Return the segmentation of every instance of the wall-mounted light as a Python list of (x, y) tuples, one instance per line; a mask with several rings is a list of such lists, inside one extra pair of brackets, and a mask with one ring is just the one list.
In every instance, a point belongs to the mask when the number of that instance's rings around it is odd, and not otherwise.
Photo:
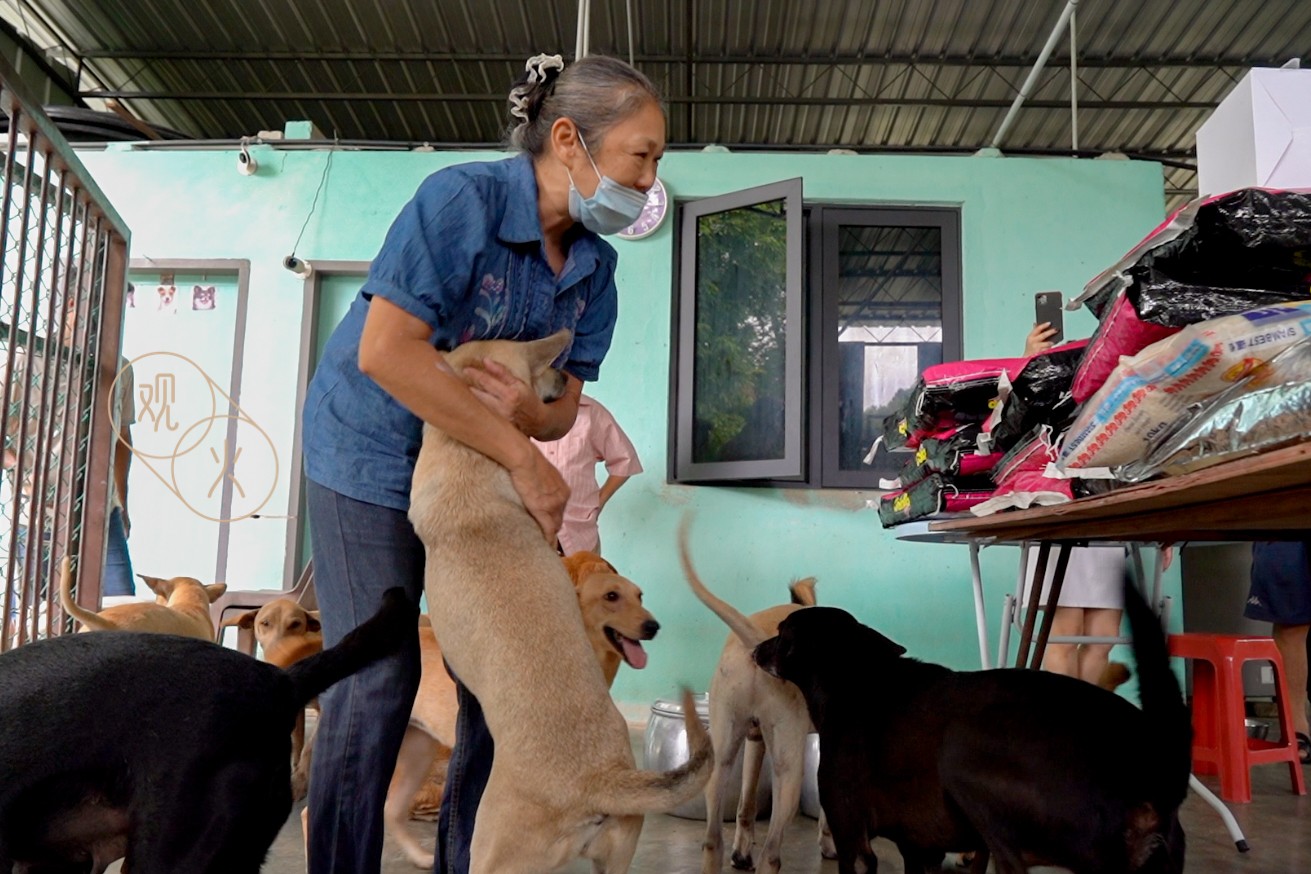
[(241, 143), (239, 152), (237, 158), (237, 170), (239, 174), (246, 176), (254, 175), (258, 169), (258, 163), (254, 157), (248, 152), (247, 142), (244, 138)]
[(311, 263), (303, 259), (298, 258), (293, 254), (285, 257), (282, 262), (284, 269), (289, 271), (304, 279), (308, 279), (313, 272), (313, 267)]

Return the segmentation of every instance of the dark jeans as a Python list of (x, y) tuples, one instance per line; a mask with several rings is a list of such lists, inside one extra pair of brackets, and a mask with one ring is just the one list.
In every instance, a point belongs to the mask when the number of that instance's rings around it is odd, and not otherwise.
[[(383, 840), (382, 808), (419, 681), (420, 667), (416, 625), (397, 654), (376, 662), (341, 682), (320, 697), (321, 713), (315, 741), (309, 793), (309, 874), (376, 874), (380, 871)], [(386, 588), (402, 586), (417, 604), (422, 590), (424, 551), (405, 513), (350, 499), (307, 479), (307, 506), (311, 528), (316, 596), (319, 604), (325, 646), (332, 646), (376, 611)]]
[[(406, 728), (420, 672), (416, 631), (400, 655), (380, 661), (333, 687), (320, 699), (321, 717), (315, 740), (309, 795), (309, 874), (374, 874), (380, 870), (383, 834), (382, 811), (400, 743)], [(314, 559), (315, 584), (326, 646), (331, 646), (375, 611), (384, 589), (401, 584), (417, 602), (423, 587), (424, 550), (405, 513), (354, 500), (307, 480), (306, 486)], [(457, 679), (458, 704), (457, 741), (452, 753), (439, 817), (436, 874), (467, 874), (476, 811), (491, 770), (493, 743), (478, 702)]]
[(477, 809), (489, 778), (493, 759), (494, 744), (479, 703), (469, 690), (456, 678), (457, 699), (459, 706), (457, 721), (457, 742), (452, 752), (439, 814), (437, 851), (434, 867), (435, 874), (468, 874), (470, 867), (470, 851)]

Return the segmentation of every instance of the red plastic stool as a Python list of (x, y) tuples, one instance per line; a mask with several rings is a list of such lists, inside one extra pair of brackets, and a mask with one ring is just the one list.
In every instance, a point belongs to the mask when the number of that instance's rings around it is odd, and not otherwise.
[[(1194, 660), (1192, 722), (1194, 734), (1192, 752), (1194, 773), (1219, 774), (1222, 799), (1234, 803), (1251, 802), (1250, 767), (1257, 765), (1288, 762), (1294, 793), (1306, 794), (1305, 780), (1297, 749), (1282, 660), (1272, 638), (1214, 634), (1185, 633), (1168, 636), (1170, 655)], [(1248, 737), (1245, 724), (1245, 699), (1242, 674), (1243, 663), (1250, 660), (1263, 660), (1272, 663), (1277, 694), (1279, 725), (1282, 741), (1275, 743)]]

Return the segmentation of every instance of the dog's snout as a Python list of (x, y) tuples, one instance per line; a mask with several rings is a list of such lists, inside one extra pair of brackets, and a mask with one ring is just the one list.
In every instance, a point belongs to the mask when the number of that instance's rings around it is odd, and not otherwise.
[(643, 622), (642, 627), (643, 635), (645, 639), (649, 639), (654, 638), (660, 628), (659, 623), (653, 619)]

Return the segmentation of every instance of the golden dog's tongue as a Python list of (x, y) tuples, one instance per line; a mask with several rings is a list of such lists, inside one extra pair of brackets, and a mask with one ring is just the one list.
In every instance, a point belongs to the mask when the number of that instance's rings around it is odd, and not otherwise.
[(645, 667), (647, 663), (647, 655), (641, 645), (636, 641), (621, 636), (621, 643), (623, 650), (623, 655), (626, 662), (634, 669), (641, 669)]

